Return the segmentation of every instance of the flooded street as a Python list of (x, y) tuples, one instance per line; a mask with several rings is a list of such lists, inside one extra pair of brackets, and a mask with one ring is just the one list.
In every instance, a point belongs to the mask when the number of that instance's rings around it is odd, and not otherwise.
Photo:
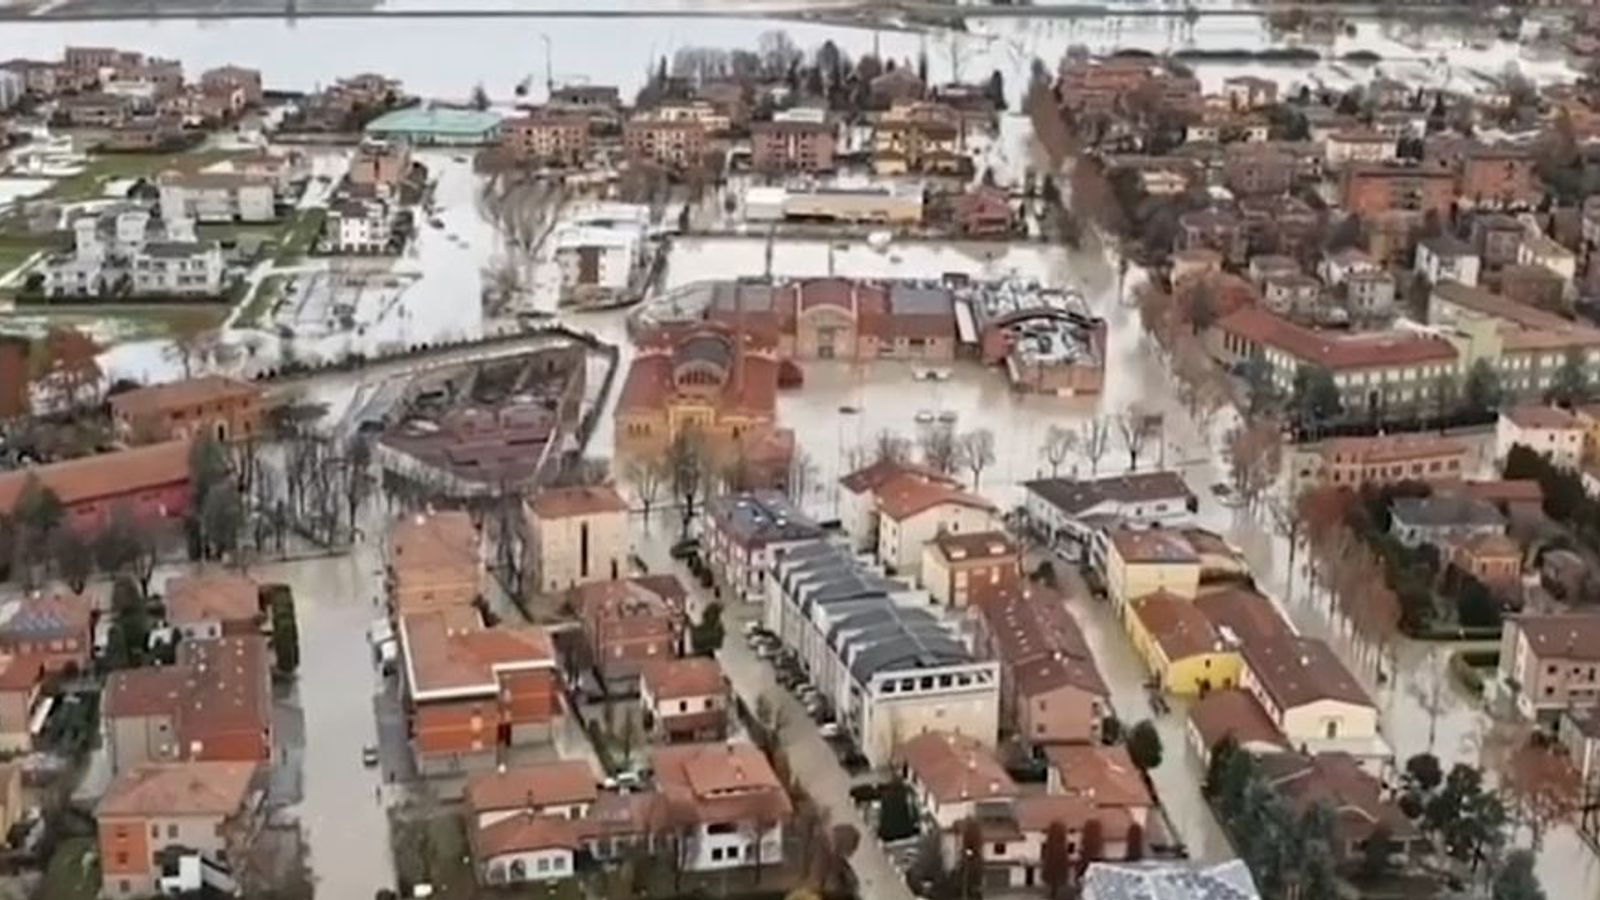
[(388, 823), (379, 799), (380, 777), (376, 769), (363, 768), (362, 749), (378, 742), (373, 700), (380, 688), (366, 640), (366, 629), (374, 614), (373, 598), (381, 590), (380, 563), (375, 547), (363, 543), (352, 554), (262, 565), (249, 573), (261, 583), (282, 582), (292, 586), (298, 618), (302, 654), (297, 686), (304, 722), (303, 746), (285, 748), (289, 757), (298, 757), (302, 768), (303, 800), (289, 811), (298, 817), (309, 852), (318, 897), (334, 900), (371, 897), (378, 888), (395, 886)]

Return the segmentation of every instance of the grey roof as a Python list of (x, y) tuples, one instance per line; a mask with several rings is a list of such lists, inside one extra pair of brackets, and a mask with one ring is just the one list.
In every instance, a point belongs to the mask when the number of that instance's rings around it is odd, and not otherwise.
[(1426, 239), (1422, 243), (1434, 254), (1443, 257), (1461, 257), (1477, 255), (1474, 248), (1460, 239), (1448, 234), (1445, 234)]
[(1260, 900), (1261, 896), (1242, 860), (1235, 859), (1223, 863), (1208, 865), (1190, 862), (1090, 863), (1082, 887), (1082, 900)]
[(735, 281), (722, 280), (711, 283), (700, 289), (707, 289), (711, 292), (710, 309), (722, 311), (731, 311), (742, 308), (746, 312), (766, 312), (774, 309), (774, 293), (772, 284), (762, 281), (741, 280)]
[(1460, 496), (1441, 496), (1437, 497), (1395, 499), (1391, 507), (1391, 516), (1395, 522), (1412, 527), (1476, 526), (1487, 527), (1503, 526), (1505, 521), (1501, 513), (1489, 502), (1475, 498)]
[(1069, 515), (1080, 515), (1103, 502), (1138, 503), (1171, 498), (1191, 502), (1194, 496), (1181, 476), (1177, 472), (1158, 471), (1113, 476), (1092, 480), (1077, 480), (1066, 478), (1037, 479), (1024, 482), (1024, 488)]
[(208, 249), (207, 245), (196, 242), (150, 242), (145, 245), (144, 251), (148, 256), (167, 258), (187, 258), (203, 253)]
[(712, 502), (710, 512), (717, 525), (734, 541), (745, 547), (763, 546), (775, 542), (803, 541), (822, 537), (824, 533), (819, 525), (795, 507), (783, 493), (772, 490), (759, 490), (720, 497)]
[(890, 310), (892, 314), (953, 315), (953, 296), (949, 290), (940, 285), (915, 283), (895, 282), (890, 287)]

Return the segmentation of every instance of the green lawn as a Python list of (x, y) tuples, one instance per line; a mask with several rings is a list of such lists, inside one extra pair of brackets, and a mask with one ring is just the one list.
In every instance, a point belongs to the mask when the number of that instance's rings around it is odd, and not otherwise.
[(95, 849), (95, 840), (89, 837), (75, 837), (64, 840), (57, 848), (51, 859), (38, 895), (46, 900), (92, 900), (97, 896), (100, 885), (100, 875), (98, 863), (84, 864), (85, 855)]
[(298, 211), (292, 219), (287, 223), (285, 233), (274, 260), (280, 264), (290, 264), (297, 261), (309, 252), (323, 228), (326, 217), (326, 210), (321, 208), (312, 208)]
[(102, 196), (106, 182), (118, 179), (135, 178), (149, 178), (166, 169), (177, 169), (191, 172), (238, 154), (230, 151), (201, 150), (149, 154), (135, 153), (102, 154), (93, 156), (83, 172), (59, 181), (36, 198), (60, 201), (82, 201)]
[(288, 276), (272, 275), (265, 278), (260, 282), (233, 322), (233, 327), (238, 328), (260, 327), (265, 319), (269, 317), (274, 305), (283, 297), (283, 288)]
[(65, 232), (34, 234), (8, 234), (0, 231), (0, 276), (4, 276), (22, 264), (35, 253), (42, 250), (64, 250), (70, 246), (70, 238)]
[(176, 323), (191, 315), (204, 315), (214, 325), (222, 322), (230, 308), (221, 304), (161, 305), (115, 304), (64, 306), (25, 306), (7, 314), (0, 314), (0, 333), (41, 335), (51, 327), (77, 327), (107, 332), (114, 336), (112, 343), (166, 337), (171, 334)]

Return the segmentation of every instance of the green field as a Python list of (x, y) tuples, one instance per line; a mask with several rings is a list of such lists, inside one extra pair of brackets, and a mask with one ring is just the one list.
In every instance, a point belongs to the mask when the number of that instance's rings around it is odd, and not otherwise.
[(135, 153), (104, 154), (93, 156), (83, 172), (61, 180), (36, 198), (67, 202), (93, 199), (103, 196), (106, 183), (120, 179), (152, 178), (163, 170), (176, 169), (192, 172), (239, 154), (231, 151), (201, 150), (151, 154)]
[(85, 855), (96, 848), (94, 840), (88, 837), (76, 837), (64, 840), (57, 848), (51, 858), (38, 895), (49, 900), (92, 900), (97, 897), (100, 885), (100, 876), (98, 864), (83, 865)]

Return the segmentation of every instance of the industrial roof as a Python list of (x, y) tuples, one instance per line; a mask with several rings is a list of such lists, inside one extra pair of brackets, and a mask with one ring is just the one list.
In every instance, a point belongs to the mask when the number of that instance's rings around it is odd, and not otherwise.
[(366, 125), (365, 131), (372, 134), (429, 132), (438, 134), (471, 135), (481, 134), (499, 126), (501, 119), (498, 114), (473, 110), (432, 107), (411, 107), (385, 113)]

